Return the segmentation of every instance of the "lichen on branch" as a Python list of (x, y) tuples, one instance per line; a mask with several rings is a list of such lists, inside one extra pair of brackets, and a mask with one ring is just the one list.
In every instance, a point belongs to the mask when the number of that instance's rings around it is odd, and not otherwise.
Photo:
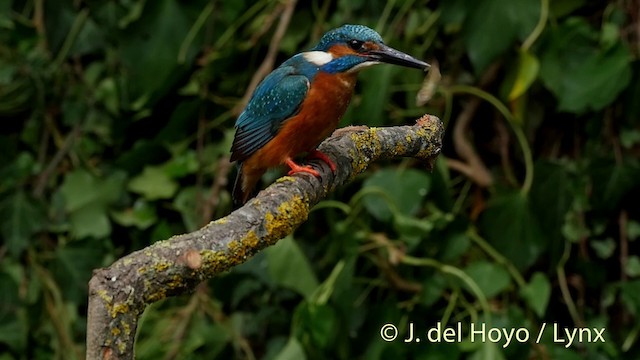
[(133, 359), (135, 334), (139, 317), (148, 305), (164, 298), (193, 291), (199, 283), (246, 261), (262, 249), (273, 244), (291, 233), (308, 218), (310, 208), (336, 188), (350, 181), (376, 160), (403, 157), (414, 157), (431, 163), (440, 152), (444, 130), (441, 121), (437, 117), (425, 115), (412, 126), (386, 127), (381, 128), (351, 127), (339, 129), (318, 148), (331, 157), (338, 167), (334, 174), (325, 163), (318, 161), (311, 162), (319, 170), (320, 178), (304, 173), (283, 177), (265, 189), (241, 208), (222, 218), (211, 222), (197, 231), (172, 237), (125, 256), (106, 268), (96, 270), (89, 284), (89, 300), (87, 334), (87, 359)]

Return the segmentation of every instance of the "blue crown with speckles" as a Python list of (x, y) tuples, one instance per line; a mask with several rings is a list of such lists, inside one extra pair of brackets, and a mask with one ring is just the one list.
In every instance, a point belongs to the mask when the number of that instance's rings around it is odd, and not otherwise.
[(384, 43), (381, 37), (377, 32), (370, 28), (362, 25), (344, 25), (344, 26), (331, 30), (324, 35), (316, 46), (311, 50), (322, 51), (326, 51), (333, 45), (337, 43), (345, 43), (350, 40), (369, 41), (377, 43)]

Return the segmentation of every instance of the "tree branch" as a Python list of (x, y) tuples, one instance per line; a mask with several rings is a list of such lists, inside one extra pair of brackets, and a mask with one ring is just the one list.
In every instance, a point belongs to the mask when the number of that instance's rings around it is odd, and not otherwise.
[(406, 156), (426, 160), (430, 165), (440, 152), (444, 130), (440, 119), (426, 114), (413, 126), (379, 128), (351, 127), (341, 129), (321, 144), (320, 150), (329, 155), (338, 167), (334, 175), (325, 163), (312, 162), (322, 175), (318, 178), (308, 174), (298, 174), (281, 178), (261, 192), (244, 206), (225, 217), (212, 222), (196, 231), (161, 241), (121, 258), (109, 267), (96, 270), (89, 284), (89, 296), (86, 359), (134, 359), (134, 340), (139, 318), (146, 306), (161, 299), (193, 291), (199, 283), (246, 261), (259, 251), (291, 233), (307, 219), (311, 207), (336, 188), (348, 182), (361, 173), (374, 161)]

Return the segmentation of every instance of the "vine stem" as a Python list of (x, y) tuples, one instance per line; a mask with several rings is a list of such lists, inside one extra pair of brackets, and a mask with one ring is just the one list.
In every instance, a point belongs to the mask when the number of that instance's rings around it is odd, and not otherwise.
[(486, 297), (476, 282), (462, 270), (453, 266), (441, 263), (434, 259), (413, 257), (408, 255), (404, 255), (401, 260), (401, 262), (407, 265), (418, 266), (432, 267), (443, 273), (452, 275), (465, 283), (478, 300), (482, 309), (486, 316), (487, 322), (489, 325), (491, 322), (491, 311)]
[(525, 40), (521, 46), (521, 50), (526, 51), (532, 46), (539, 37), (545, 27), (546, 23), (548, 19), (549, 7), (549, 0), (541, 0), (540, 16), (537, 23), (535, 27), (529, 35)]
[(466, 85), (454, 85), (448, 89), (452, 94), (459, 93), (464, 93), (476, 96), (486, 101), (496, 108), (510, 124), (523, 153), (525, 165), (525, 177), (521, 188), (521, 192), (523, 195), (527, 195), (531, 188), (533, 182), (534, 170), (532, 153), (523, 130), (518, 124), (514, 117), (504, 104), (494, 96), (487, 92), (475, 87)]

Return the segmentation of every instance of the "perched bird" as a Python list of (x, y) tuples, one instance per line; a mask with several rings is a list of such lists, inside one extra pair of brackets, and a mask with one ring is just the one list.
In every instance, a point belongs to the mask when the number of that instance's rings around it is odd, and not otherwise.
[(231, 161), (238, 161), (239, 168), (232, 195), (236, 204), (242, 204), (247, 201), (261, 177), (267, 169), (285, 164), (290, 167), (289, 175), (303, 171), (319, 177), (318, 171), (309, 166), (302, 166), (293, 161), (296, 156), (306, 153), (311, 157), (324, 160), (334, 172), (337, 166), (326, 156), (315, 148), (335, 130), (347, 108), (353, 93), (358, 71), (365, 67), (381, 63), (393, 64), (425, 70), (429, 69), (429, 64), (385, 45), (380, 35), (370, 28), (360, 25), (345, 25), (326, 33), (312, 50), (295, 55), (269, 74), (257, 87), (246, 107), (235, 123), (236, 132), (231, 151)]

